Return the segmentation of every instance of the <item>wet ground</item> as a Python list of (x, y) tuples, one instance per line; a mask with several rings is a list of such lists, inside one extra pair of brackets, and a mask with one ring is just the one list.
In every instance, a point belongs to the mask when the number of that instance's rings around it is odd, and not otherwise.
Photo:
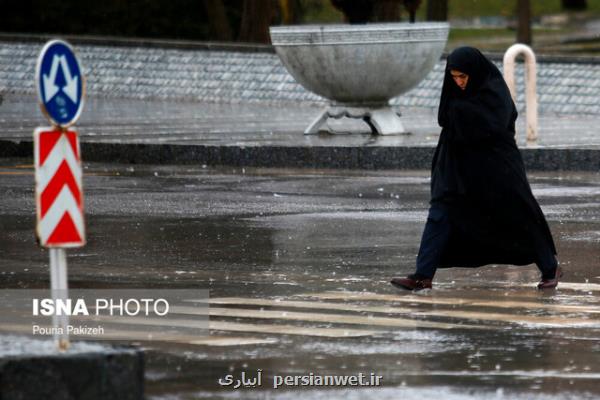
[[(539, 276), (535, 267), (489, 266), (475, 270), (453, 269), (439, 271), (432, 290), (416, 294), (398, 291), (387, 283), (391, 277), (412, 272), (427, 209), (429, 174), (425, 171), (388, 171), (384, 173), (354, 171), (222, 169), (185, 166), (86, 165), (84, 180), (89, 244), (81, 250), (68, 250), (71, 288), (194, 288), (210, 290), (210, 336), (183, 340), (136, 341), (147, 350), (146, 391), (149, 399), (349, 398), (406, 399), (594, 399), (600, 395), (600, 174), (574, 173), (531, 173), (532, 187), (550, 223), (566, 275), (557, 291), (539, 292), (534, 289)], [(28, 160), (0, 160), (0, 285), (4, 288), (39, 288), (48, 286), (48, 253), (36, 246), (33, 235), (34, 221), (33, 172)], [(272, 387), (274, 375), (312, 375), (381, 375), (381, 387)], [(256, 377), (260, 368), (263, 386), (256, 388), (222, 388), (217, 381), (227, 375)], [(173, 328), (177, 321), (162, 322)]]

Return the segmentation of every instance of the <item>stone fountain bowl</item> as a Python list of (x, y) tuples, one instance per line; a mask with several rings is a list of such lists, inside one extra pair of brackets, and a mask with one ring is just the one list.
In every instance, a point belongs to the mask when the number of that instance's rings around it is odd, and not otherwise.
[(270, 27), (271, 39), (278, 55), (291, 75), (305, 88), (336, 103), (351, 105), (368, 105), (387, 104), (388, 100), (408, 91), (419, 83), (432, 69), (441, 56), (448, 37), (449, 27), (448, 23), (388, 23), (384, 24), (345, 25), (303, 25)]

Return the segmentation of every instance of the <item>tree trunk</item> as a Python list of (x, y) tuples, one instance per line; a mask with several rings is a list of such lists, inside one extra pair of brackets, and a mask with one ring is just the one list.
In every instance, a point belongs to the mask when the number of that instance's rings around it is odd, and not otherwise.
[(404, 0), (404, 6), (407, 11), (408, 11), (409, 15), (409, 21), (413, 24), (416, 20), (416, 12), (419, 7), (421, 3), (421, 0)]
[(373, 17), (374, 2), (371, 0), (330, 0), (332, 5), (343, 13), (345, 21), (351, 24), (364, 24), (370, 21)]
[(587, 8), (587, 0), (561, 0), (562, 9), (571, 11), (572, 10), (577, 11), (586, 10)]
[(427, 9), (426, 11), (427, 15), (426, 19), (429, 21), (448, 21), (448, 0), (427, 0)]
[(298, 24), (302, 23), (302, 6), (299, 0), (279, 0), (279, 7), (281, 11), (282, 20), (283, 24), (289, 25)]
[(203, 0), (203, 4), (209, 21), (209, 40), (226, 41), (233, 41), (233, 33), (222, 0)]
[(374, 6), (372, 22), (396, 22), (400, 21), (401, 17), (401, 6), (402, 0), (376, 0)]
[(244, 0), (240, 31), (238, 40), (241, 42), (266, 43), (270, 43), (269, 27), (273, 11), (272, 0)]
[(530, 45), (532, 43), (531, 22), (531, 11), (530, 0), (518, 0), (517, 5), (518, 20), (517, 35), (517, 42), (526, 44)]

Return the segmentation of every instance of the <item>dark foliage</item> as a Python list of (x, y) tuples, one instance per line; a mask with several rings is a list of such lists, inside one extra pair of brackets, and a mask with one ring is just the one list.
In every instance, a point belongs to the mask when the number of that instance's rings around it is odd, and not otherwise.
[(587, 0), (562, 0), (561, 3), (563, 9), (568, 10), (583, 10), (587, 9)]
[[(211, 3), (200, 0), (106, 0), (101, 2), (85, 0), (0, 0), (0, 23), (4, 32), (76, 34), (185, 39), (210, 40), (210, 25), (205, 3)], [(227, 20), (235, 37), (238, 33), (242, 14), (241, 1), (233, 0), (212, 0), (216, 2), (221, 1), (225, 7)]]
[(332, 5), (344, 14), (346, 21), (352, 24), (361, 24), (371, 22), (386, 22), (399, 21), (401, 13), (400, 10), (402, 4), (408, 13), (410, 22), (415, 22), (417, 10), (421, 4), (421, 0), (330, 0)]

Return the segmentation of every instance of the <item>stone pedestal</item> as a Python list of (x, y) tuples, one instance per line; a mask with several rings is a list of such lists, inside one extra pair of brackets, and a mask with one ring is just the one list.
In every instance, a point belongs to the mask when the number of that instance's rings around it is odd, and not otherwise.
[(341, 116), (364, 119), (376, 134), (401, 134), (405, 132), (397, 113), (388, 106), (389, 100), (410, 90), (425, 78), (439, 60), (447, 40), (449, 28), (448, 23), (386, 23), (381, 24), (347, 25), (297, 25), (270, 27), (271, 40), (281, 61), (296, 81), (308, 90), (330, 100), (330, 106), (305, 130), (306, 134), (316, 133), (329, 117), (337, 118)]
[(130, 400), (144, 400), (144, 366), (143, 353), (135, 348), (119, 347), (81, 342), (75, 342), (67, 352), (58, 352), (53, 342), (36, 340), (18, 337), (10, 338), (3, 337), (0, 341), (0, 400), (105, 400), (109, 399)]

